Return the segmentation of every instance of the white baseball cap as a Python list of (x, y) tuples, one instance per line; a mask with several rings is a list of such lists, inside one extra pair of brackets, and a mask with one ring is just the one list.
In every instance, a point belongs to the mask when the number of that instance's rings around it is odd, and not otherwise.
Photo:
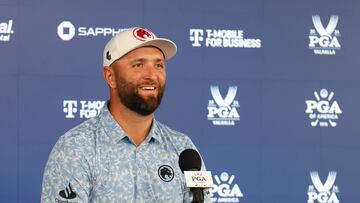
[(177, 50), (176, 44), (169, 39), (161, 38), (157, 38), (155, 34), (153, 34), (150, 30), (143, 28), (137, 27), (133, 27), (126, 31), (120, 32), (113, 37), (106, 45), (104, 49), (103, 56), (103, 66), (109, 66), (115, 61), (134, 49), (146, 46), (153, 46), (159, 48), (163, 53), (165, 57), (165, 60), (167, 60), (174, 56)]

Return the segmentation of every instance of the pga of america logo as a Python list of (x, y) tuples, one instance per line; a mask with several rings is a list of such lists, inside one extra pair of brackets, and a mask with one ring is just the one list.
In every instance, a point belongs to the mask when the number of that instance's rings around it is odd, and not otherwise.
[(239, 102), (235, 99), (237, 91), (237, 86), (230, 86), (228, 89), (227, 95), (226, 95), (225, 99), (221, 96), (220, 91), (218, 86), (210, 86), (211, 93), (213, 98), (213, 100), (209, 100), (208, 105), (208, 113), (207, 118), (212, 121), (213, 125), (235, 125), (235, 121), (236, 121), (240, 120), (240, 116), (237, 110), (238, 107), (240, 107)]
[(10, 38), (13, 33), (14, 35), (14, 30), (12, 29), (13, 25), (13, 20), (9, 20), (8, 22), (0, 22), (0, 42), (2, 41), (7, 42), (5, 41), (10, 41)]
[(100, 113), (100, 109), (104, 106), (106, 101), (87, 101), (83, 100), (79, 101), (75, 100), (64, 100), (63, 103), (63, 111), (65, 114), (65, 118), (72, 119), (77, 117), (82, 118), (90, 118), (94, 117)]
[(330, 125), (331, 127), (335, 127), (337, 124), (336, 120), (338, 120), (338, 115), (343, 113), (337, 101), (333, 99), (334, 95), (334, 91), (329, 93), (327, 89), (321, 89), (319, 94), (317, 91), (314, 92), (315, 100), (305, 100), (306, 106), (305, 114), (306, 112), (311, 120), (311, 126), (316, 127), (316, 126), (327, 127)]
[(79, 26), (76, 30), (76, 28), (72, 22), (68, 21), (63, 21), (58, 25), (57, 29), (57, 33), (60, 38), (65, 41), (68, 41), (72, 39), (76, 34), (80, 37), (90, 37), (105, 36), (103, 37), (109, 36), (113, 36), (122, 31), (126, 30), (128, 29), (119, 28), (97, 27), (91, 27)]
[(228, 202), (233, 202), (231, 203), (240, 202), (240, 198), (244, 196), (240, 189), (238, 185), (239, 184), (234, 183), (235, 176), (234, 175), (228, 176), (230, 175), (226, 172), (222, 172), (220, 176), (220, 178), (218, 175), (214, 175), (215, 183), (213, 184), (213, 188), (210, 190), (211, 194), (211, 199), (213, 203)]
[(321, 55), (334, 55), (336, 54), (336, 50), (340, 50), (341, 46), (337, 38), (341, 36), (339, 30), (336, 29), (339, 17), (337, 15), (333, 15), (331, 16), (327, 26), (324, 28), (319, 15), (313, 15), (312, 18), (313, 24), (315, 28), (316, 29), (310, 29), (309, 41), (309, 48), (314, 50), (314, 54)]
[(328, 175), (327, 179), (324, 184), (320, 181), (319, 175), (317, 171), (311, 171), (310, 174), (313, 185), (309, 185), (308, 192), (308, 199), (307, 203), (339, 203), (339, 201), (337, 195), (339, 192), (338, 186), (334, 185), (336, 177), (336, 172), (334, 171), (330, 171)]
[(190, 39), (193, 47), (201, 47), (204, 43), (206, 47), (214, 47), (237, 48), (261, 48), (261, 39), (256, 39), (244, 38), (244, 30), (231, 30), (209, 29), (190, 29)]

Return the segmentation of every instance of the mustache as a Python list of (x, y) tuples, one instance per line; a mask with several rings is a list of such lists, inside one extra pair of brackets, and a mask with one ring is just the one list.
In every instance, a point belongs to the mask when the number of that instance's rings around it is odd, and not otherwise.
[(158, 82), (158, 81), (150, 79), (145, 80), (140, 82), (139, 83), (137, 86), (152, 85), (159, 87), (162, 85)]

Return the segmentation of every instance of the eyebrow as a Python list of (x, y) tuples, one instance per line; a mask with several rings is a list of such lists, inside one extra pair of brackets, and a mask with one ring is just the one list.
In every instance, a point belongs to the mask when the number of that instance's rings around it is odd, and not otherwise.
[[(142, 62), (149, 61), (149, 59), (141, 58), (136, 58), (138, 59), (134, 59), (129, 62), (135, 63), (133, 62)], [(153, 61), (158, 62), (165, 62), (165, 60), (160, 58), (157, 58)]]

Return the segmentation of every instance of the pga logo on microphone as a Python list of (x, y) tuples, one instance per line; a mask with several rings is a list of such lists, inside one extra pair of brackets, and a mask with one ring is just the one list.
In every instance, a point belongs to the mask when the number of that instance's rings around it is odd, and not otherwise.
[(187, 187), (194, 188), (194, 187), (199, 188), (209, 188), (213, 187), (213, 183), (212, 176), (210, 171), (184, 171), (185, 178)]

